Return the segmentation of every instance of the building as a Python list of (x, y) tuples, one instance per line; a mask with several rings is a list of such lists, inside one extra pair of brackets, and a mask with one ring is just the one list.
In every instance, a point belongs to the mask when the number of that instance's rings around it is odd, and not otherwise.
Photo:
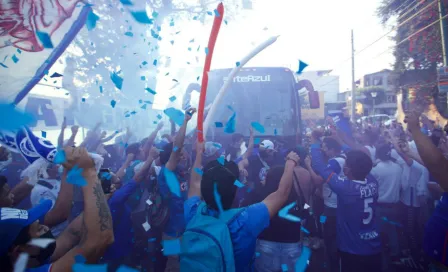
[(367, 89), (375, 87), (383, 89), (385, 92), (385, 99), (374, 106), (369, 103), (366, 103), (366, 94), (358, 94), (357, 100), (363, 103), (363, 107), (364, 115), (379, 114), (395, 115), (397, 108), (397, 83), (398, 77), (393, 71), (386, 69), (370, 74), (366, 74), (359, 80), (359, 84), (358, 88), (363, 89)]

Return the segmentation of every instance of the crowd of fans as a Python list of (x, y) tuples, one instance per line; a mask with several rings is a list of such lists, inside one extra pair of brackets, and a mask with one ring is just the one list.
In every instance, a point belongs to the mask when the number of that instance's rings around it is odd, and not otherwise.
[[(129, 130), (120, 136), (118, 131), (108, 137), (100, 131), (100, 124), (88, 133), (83, 143), (77, 145), (74, 140), (79, 128), (73, 125), (71, 138), (64, 140), (65, 121), (57, 145), (65, 153), (65, 161), (60, 165), (53, 164), (46, 169), (47, 176), (39, 176), (36, 184), (29, 182), (33, 177), (24, 175), (21, 181), (10, 180), (10, 165), (12, 156), (6, 148), (0, 146), (0, 203), (1, 271), (86, 271), (91, 264), (107, 265), (107, 271), (114, 271), (124, 266), (141, 271), (305, 271), (448, 271), (448, 144), (446, 131), (420, 113), (410, 112), (406, 117), (407, 128), (396, 122), (387, 127), (380, 124), (352, 124), (350, 132), (341, 128), (330, 117), (324, 127), (313, 127), (304, 144), (289, 148), (278, 145), (276, 137), (259, 140), (252, 129), (247, 145), (242, 134), (232, 134), (232, 143), (196, 142), (196, 136), (186, 136), (187, 125), (196, 110), (192, 108), (186, 112), (183, 125), (176, 130), (173, 122), (170, 134), (158, 135), (163, 128), (162, 122), (151, 135), (137, 143)], [(101, 169), (96, 168), (89, 153), (103, 155), (104, 163)], [(80, 169), (83, 183), (68, 181), (71, 173)], [(31, 207), (18, 209), (20, 201), (29, 199)], [(109, 148), (104, 144), (115, 137), (115, 144)]]

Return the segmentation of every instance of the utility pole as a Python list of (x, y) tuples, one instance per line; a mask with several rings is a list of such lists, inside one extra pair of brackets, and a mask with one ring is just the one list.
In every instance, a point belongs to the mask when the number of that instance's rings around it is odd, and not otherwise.
[(446, 14), (444, 5), (442, 0), (438, 0), (439, 17), (440, 23), (441, 36), (442, 48), (442, 53), (444, 66), (448, 66), (448, 62), (447, 51), (448, 42), (447, 37), (448, 39), (447, 26), (447, 19), (443, 18)]
[(354, 33), (352, 28), (351, 32), (351, 36), (352, 52), (352, 83), (351, 98), (352, 96), (351, 105), (351, 121), (353, 122), (357, 121), (355, 119), (355, 110), (356, 104), (355, 91), (356, 87), (355, 78), (355, 74), (354, 57), (355, 53), (354, 44)]

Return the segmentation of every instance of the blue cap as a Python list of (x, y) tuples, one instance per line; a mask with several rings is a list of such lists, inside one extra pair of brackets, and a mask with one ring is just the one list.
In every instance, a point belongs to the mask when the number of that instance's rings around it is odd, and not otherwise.
[(30, 225), (36, 221), (43, 218), (47, 212), (51, 209), (52, 205), (52, 200), (44, 200), (38, 205), (28, 210), (23, 210), (12, 208), (0, 208), (0, 255), (7, 253), (8, 249), (14, 242), (18, 236), (22, 229)]

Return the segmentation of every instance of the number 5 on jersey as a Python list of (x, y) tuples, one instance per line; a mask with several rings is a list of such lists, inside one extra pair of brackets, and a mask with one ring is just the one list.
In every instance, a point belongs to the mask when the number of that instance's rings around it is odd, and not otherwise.
[(363, 224), (369, 224), (371, 221), (373, 217), (373, 210), (371, 206), (371, 205), (373, 202), (373, 198), (367, 198), (365, 199), (364, 200), (364, 212), (369, 214), (368, 215), (367, 218), (363, 219)]

